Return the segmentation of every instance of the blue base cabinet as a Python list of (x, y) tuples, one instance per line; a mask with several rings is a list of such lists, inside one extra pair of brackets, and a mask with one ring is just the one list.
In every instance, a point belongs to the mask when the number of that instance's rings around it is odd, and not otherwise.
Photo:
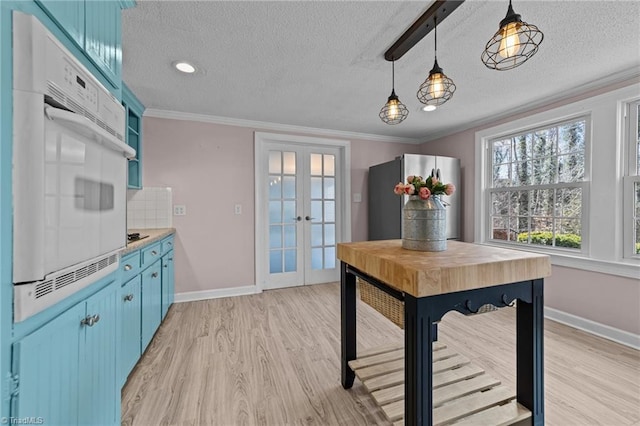
[(164, 319), (170, 306), (173, 302), (174, 298), (174, 264), (173, 260), (174, 252), (172, 250), (162, 256), (162, 319)]
[(116, 366), (118, 362), (117, 340), (118, 310), (117, 296), (119, 286), (114, 282), (68, 310), (38, 329), (13, 344), (13, 377), (19, 380), (12, 396), (11, 416), (15, 418), (40, 418), (44, 423), (55, 425), (84, 424), (117, 425), (120, 421), (120, 401), (116, 378)]
[(121, 305), (120, 364), (119, 379), (120, 387), (124, 386), (127, 378), (141, 356), (141, 314), (142, 310), (141, 295), (141, 276), (139, 275), (129, 281), (121, 287), (119, 300)]
[(161, 261), (158, 260), (142, 273), (142, 319), (141, 342), (141, 351), (144, 352), (154, 335), (161, 322), (162, 315), (161, 310)]

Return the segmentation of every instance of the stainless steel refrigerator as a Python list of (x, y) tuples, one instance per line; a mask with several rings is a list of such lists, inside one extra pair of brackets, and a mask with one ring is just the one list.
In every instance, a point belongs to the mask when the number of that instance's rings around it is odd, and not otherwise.
[(394, 195), (393, 188), (399, 182), (405, 182), (408, 175), (419, 175), (426, 179), (432, 173), (439, 174), (441, 182), (452, 183), (456, 186), (456, 192), (450, 196), (442, 196), (442, 200), (448, 203), (446, 221), (448, 239), (460, 239), (461, 201), (461, 183), (460, 160), (455, 158), (439, 156), (411, 154), (404, 154), (394, 160), (373, 166), (369, 168), (368, 183), (368, 240), (376, 240), (397, 239), (401, 238), (402, 218), (402, 209), (409, 196)]

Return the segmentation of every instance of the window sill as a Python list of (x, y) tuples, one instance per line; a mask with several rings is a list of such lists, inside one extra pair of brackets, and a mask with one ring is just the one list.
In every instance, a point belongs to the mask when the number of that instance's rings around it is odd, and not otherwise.
[(513, 249), (536, 253), (545, 254), (550, 256), (552, 265), (567, 267), (582, 270), (636, 279), (640, 278), (640, 260), (634, 259), (627, 259), (619, 261), (600, 260), (581, 256), (565, 252), (559, 253), (555, 251), (542, 249), (532, 249), (526, 246), (485, 242), (476, 244)]

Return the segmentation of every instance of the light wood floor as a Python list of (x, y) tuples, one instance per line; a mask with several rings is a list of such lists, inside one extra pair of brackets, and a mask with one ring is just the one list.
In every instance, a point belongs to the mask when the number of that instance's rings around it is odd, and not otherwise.
[[(352, 390), (343, 390), (340, 384), (339, 284), (333, 284), (269, 291), (257, 295), (175, 304), (144, 355), (131, 375), (122, 393), (122, 425), (158, 425), (165, 424), (196, 425), (390, 425), (357, 379)], [(640, 426), (640, 352), (551, 321), (545, 321), (545, 397), (546, 425), (583, 425)], [(469, 318), (453, 312), (446, 315), (439, 327), (439, 340), (468, 357), (494, 377), (515, 389), (515, 308), (507, 308)], [(403, 341), (403, 331), (368, 306), (359, 301), (357, 317), (358, 348), (363, 349)]]

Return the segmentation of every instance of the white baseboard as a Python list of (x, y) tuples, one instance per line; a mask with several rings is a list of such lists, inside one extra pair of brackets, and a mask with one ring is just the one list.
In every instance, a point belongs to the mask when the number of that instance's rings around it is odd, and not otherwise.
[(220, 298), (255, 294), (260, 292), (254, 284), (249, 286), (244, 286), (240, 287), (219, 289), (178, 293), (175, 296), (175, 303), (204, 300)]
[(552, 308), (545, 306), (544, 311), (545, 317), (552, 320), (616, 342), (632, 348), (640, 350), (640, 335), (635, 334), (606, 325)]

